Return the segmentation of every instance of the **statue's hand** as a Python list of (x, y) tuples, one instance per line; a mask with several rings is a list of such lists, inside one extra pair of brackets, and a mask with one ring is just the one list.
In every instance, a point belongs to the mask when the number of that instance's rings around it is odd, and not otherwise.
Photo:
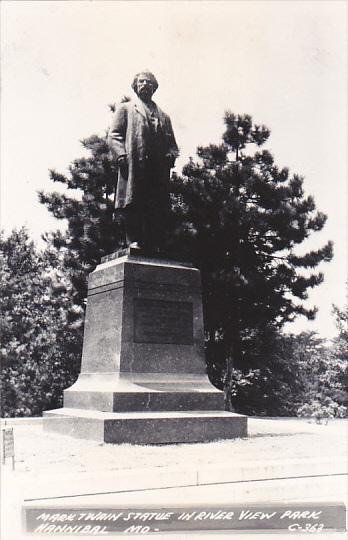
[(128, 165), (128, 162), (127, 155), (121, 155), (117, 160), (117, 162), (120, 167), (124, 167)]

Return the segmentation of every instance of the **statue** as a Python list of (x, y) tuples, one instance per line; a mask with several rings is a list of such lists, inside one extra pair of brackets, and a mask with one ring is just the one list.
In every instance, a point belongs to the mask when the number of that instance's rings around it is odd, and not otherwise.
[(161, 247), (167, 227), (170, 200), (169, 195), (169, 185), (170, 169), (174, 167), (175, 161), (178, 156), (178, 150), (169, 116), (162, 111), (151, 98), (158, 87), (157, 80), (152, 73), (146, 71), (137, 74), (134, 78), (132, 87), (137, 97), (117, 105), (112, 123), (109, 131), (108, 142), (118, 166), (118, 180), (115, 204), (115, 209), (123, 209), (125, 220), (127, 246), (135, 248), (139, 247), (145, 250), (156, 251)]

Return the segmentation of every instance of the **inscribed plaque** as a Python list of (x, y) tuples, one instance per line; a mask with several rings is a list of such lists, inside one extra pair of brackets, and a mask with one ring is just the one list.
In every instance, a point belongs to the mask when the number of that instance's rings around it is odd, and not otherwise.
[(193, 304), (189, 302), (167, 301), (144, 299), (134, 299), (134, 341), (138, 343), (180, 344), (193, 345)]

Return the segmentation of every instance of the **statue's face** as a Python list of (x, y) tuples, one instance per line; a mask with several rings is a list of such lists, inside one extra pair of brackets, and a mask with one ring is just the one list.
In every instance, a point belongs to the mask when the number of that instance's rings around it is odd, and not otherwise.
[(136, 88), (136, 92), (139, 97), (145, 101), (150, 100), (154, 92), (154, 84), (152, 80), (148, 75), (144, 74), (140, 74), (137, 79)]

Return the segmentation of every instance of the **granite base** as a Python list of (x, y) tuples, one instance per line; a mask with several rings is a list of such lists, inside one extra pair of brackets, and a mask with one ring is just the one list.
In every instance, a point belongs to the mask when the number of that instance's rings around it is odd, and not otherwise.
[(43, 429), (77, 437), (111, 443), (154, 444), (167, 444), (185, 442), (201, 442), (247, 436), (247, 417), (224, 411), (224, 395), (211, 384), (206, 373), (203, 316), (200, 272), (189, 263), (141, 253), (137, 250), (127, 249), (106, 257), (89, 276), (81, 371), (77, 381), (64, 392), (64, 408), (44, 413)]
[(141, 445), (207, 442), (215, 440), (242, 437), (247, 437), (247, 417), (233, 413), (221, 411), (144, 412), (108, 413), (96, 411), (63, 408), (44, 413), (43, 422), (45, 431), (52, 432), (79, 438), (95, 440), (101, 442), (119, 444), (137, 444)]

